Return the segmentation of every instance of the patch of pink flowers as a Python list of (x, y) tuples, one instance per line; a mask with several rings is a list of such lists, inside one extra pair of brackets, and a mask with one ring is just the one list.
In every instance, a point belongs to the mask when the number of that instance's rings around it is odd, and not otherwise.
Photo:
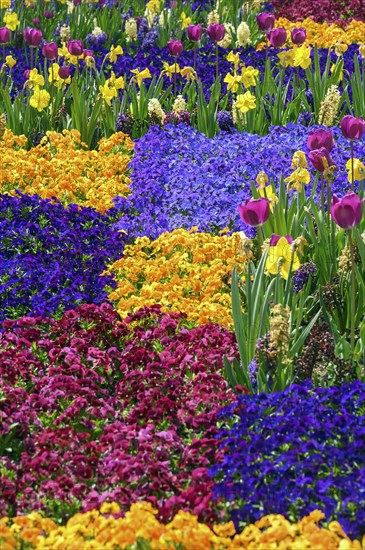
[(345, 2), (342, 0), (303, 0), (299, 2), (294, 0), (272, 0), (271, 3), (273, 4), (276, 17), (284, 17), (295, 22), (310, 18), (316, 22), (320, 22), (335, 23), (341, 26), (345, 26), (346, 22), (353, 19), (364, 20), (365, 16), (365, 2), (361, 0), (350, 0)]
[(124, 512), (135, 500), (148, 500), (158, 507), (161, 519), (168, 520), (180, 509), (190, 510), (206, 521), (216, 519), (211, 503), (212, 482), (207, 474), (209, 466), (218, 461), (220, 453), (215, 435), (218, 410), (234, 398), (223, 376), (223, 353), (231, 359), (238, 354), (233, 335), (223, 328), (213, 324), (191, 329), (186, 328), (186, 319), (180, 314), (162, 314), (158, 306), (141, 310), (121, 322), (110, 305), (85, 305), (67, 312), (60, 321), (25, 317), (17, 321), (6, 321), (0, 334), (0, 478), (0, 516), (40, 510), (65, 519), (77, 511), (94, 509), (106, 500), (119, 502)]

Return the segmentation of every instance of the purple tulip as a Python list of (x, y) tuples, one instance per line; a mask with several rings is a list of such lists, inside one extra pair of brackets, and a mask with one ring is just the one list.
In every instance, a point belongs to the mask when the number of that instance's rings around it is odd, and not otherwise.
[(42, 48), (42, 53), (44, 57), (50, 60), (53, 60), (57, 58), (58, 52), (58, 48), (56, 43), (55, 42), (51, 42), (49, 43), (45, 43)]
[(318, 129), (314, 131), (311, 131), (307, 140), (307, 146), (310, 151), (321, 149), (323, 147), (330, 153), (334, 145), (334, 141), (333, 136), (331, 131), (322, 129)]
[(341, 228), (348, 229), (356, 226), (361, 222), (363, 211), (363, 204), (365, 199), (360, 200), (359, 196), (350, 190), (343, 198), (339, 198), (334, 194), (331, 207), (331, 215), (333, 219)]
[(200, 41), (202, 34), (202, 30), (203, 32), (202, 26), (199, 24), (195, 25), (189, 25), (187, 31), (188, 37), (190, 41), (196, 42)]
[(6, 44), (10, 42), (11, 34), (10, 30), (6, 27), (1, 27), (0, 30), (0, 44)]
[(81, 0), (73, 0), (73, 2), (74, 6), (78, 6), (81, 5)]
[(28, 27), (23, 31), (23, 35), (27, 45), (31, 47), (38, 47), (43, 39), (42, 32), (38, 29)]
[(64, 65), (59, 68), (58, 74), (61, 79), (66, 80), (70, 75), (70, 69), (68, 66)]
[(167, 44), (168, 52), (174, 57), (179, 57), (183, 51), (184, 48), (182, 42), (179, 40), (169, 40)]
[(32, 24), (36, 27), (38, 27), (40, 24), (40, 20), (39, 18), (35, 18), (32, 20)]
[(83, 52), (83, 42), (80, 40), (69, 40), (67, 44), (67, 48), (70, 54), (76, 56), (81, 56)]
[(44, 17), (47, 19), (52, 19), (53, 17), (53, 12), (51, 11), (46, 10), (44, 13)]
[[(278, 242), (282, 237), (276, 234), (272, 234), (269, 245), (270, 247), (275, 246), (276, 246)], [(288, 244), (292, 244), (293, 242), (293, 240), (291, 236), (289, 235), (287, 235), (283, 237), (285, 238), (287, 240)]]
[(271, 31), (270, 31), (269, 35), (268, 35), (270, 43), (273, 47), (278, 48), (282, 47), (286, 42), (287, 38), (287, 33), (285, 29), (286, 28), (277, 28)]
[(24, 80), (29, 80), (30, 76), (30, 74), (31, 70), (29, 69), (25, 70), (24, 69), (23, 76), (26, 79)]
[(257, 14), (256, 19), (259, 29), (263, 32), (267, 33), (271, 31), (274, 27), (275, 21), (275, 16), (271, 13), (264, 13)]
[(313, 167), (317, 170), (322, 173), (326, 170), (327, 167), (323, 161), (325, 158), (329, 168), (329, 166), (336, 166), (328, 151), (324, 146), (319, 149), (311, 151), (308, 156), (311, 163)]
[(361, 116), (357, 119), (351, 115), (347, 115), (342, 118), (341, 123), (341, 127), (344, 137), (348, 139), (353, 140), (361, 138), (364, 133), (365, 129), (365, 123)]
[(241, 220), (248, 225), (253, 226), (258, 226), (264, 224), (267, 220), (269, 216), (270, 212), (270, 201), (265, 198), (261, 198), (256, 200), (251, 200), (247, 199), (243, 205), (238, 206), (238, 210)]
[(83, 50), (83, 54), (84, 58), (87, 57), (92, 57), (94, 56), (94, 52), (90, 50), (86, 49), (87, 50)]
[(225, 33), (225, 26), (217, 23), (213, 23), (211, 24), (210, 24), (206, 31), (210, 39), (214, 42), (219, 42), (224, 39)]
[(299, 45), (303, 44), (306, 39), (306, 29), (304, 28), (293, 28), (291, 32), (291, 37), (293, 44), (298, 45)]

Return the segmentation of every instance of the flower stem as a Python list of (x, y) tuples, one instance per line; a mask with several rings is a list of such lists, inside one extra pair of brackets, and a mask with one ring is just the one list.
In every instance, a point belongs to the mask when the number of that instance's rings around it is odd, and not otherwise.
[(216, 43), (216, 80), (218, 79), (219, 73), (219, 56), (218, 47), (218, 43)]
[(355, 351), (355, 299), (356, 295), (355, 278), (355, 266), (354, 249), (352, 235), (352, 230), (350, 229), (348, 233), (349, 237), (350, 250), (351, 262), (351, 306), (350, 313), (351, 317), (350, 320), (351, 326), (350, 330), (351, 338), (351, 355), (353, 359)]
[(195, 72), (196, 70), (196, 66), (197, 50), (197, 45), (195, 41), (194, 44), (194, 59), (193, 66)]
[(350, 140), (351, 150), (351, 189), (353, 192), (354, 188), (354, 147), (353, 140)]

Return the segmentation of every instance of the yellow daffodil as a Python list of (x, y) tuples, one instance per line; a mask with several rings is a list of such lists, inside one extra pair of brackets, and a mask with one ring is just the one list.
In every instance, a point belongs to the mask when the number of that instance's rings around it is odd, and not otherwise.
[(310, 56), (311, 52), (311, 48), (304, 45), (294, 50), (293, 61), (293, 66), (296, 67), (300, 67), (304, 69), (307, 69), (311, 64), (311, 60)]
[(362, 59), (364, 59), (365, 57), (365, 44), (361, 44), (359, 47), (359, 53)]
[(183, 30), (189, 26), (191, 22), (191, 17), (187, 17), (184, 11), (183, 13), (182, 11), (181, 16), (181, 29)]
[(63, 79), (58, 75), (60, 67), (58, 63), (54, 63), (48, 68), (49, 78), (48, 76), (49, 83), (58, 88), (61, 89), (64, 84), (68, 84), (72, 81), (70, 75), (67, 79)]
[[(358, 159), (354, 157), (354, 181), (362, 181), (365, 177), (365, 167), (363, 163)], [(352, 182), (352, 161), (350, 158), (346, 163), (346, 168), (348, 171), (348, 180), (351, 184)]]
[(285, 181), (288, 185), (288, 190), (295, 189), (298, 193), (302, 191), (303, 184), (310, 184), (310, 173), (306, 168), (298, 167), (289, 177), (285, 178)]
[(20, 22), (16, 13), (12, 12), (8, 12), (4, 14), (3, 23), (4, 21), (6, 27), (12, 31), (15, 31), (16, 29), (20, 24)]
[(238, 96), (235, 103), (235, 108), (239, 110), (241, 113), (245, 113), (251, 110), (256, 108), (256, 96), (252, 95), (250, 91), (247, 91), (247, 92)]
[(44, 86), (45, 81), (43, 75), (39, 74), (37, 68), (35, 68), (30, 71), (29, 77), (26, 83), (26, 85), (30, 88), (32, 88), (40, 86)]
[(280, 62), (280, 65), (285, 68), (289, 66), (293, 66), (294, 62), (294, 49), (291, 49), (278, 53), (278, 57)]
[(308, 164), (306, 156), (304, 152), (300, 151), (296, 151), (293, 156), (292, 158), (292, 162), (291, 166), (293, 169), (300, 168), (307, 168)]
[(117, 97), (118, 93), (116, 88), (114, 87), (109, 87), (109, 80), (107, 80), (104, 85), (100, 85), (99, 88), (101, 95), (105, 102), (110, 106), (111, 106), (111, 100), (116, 97)]
[(195, 69), (194, 71), (193, 67), (187, 66), (185, 67), (183, 67), (180, 71), (181, 75), (189, 81), (194, 81), (197, 79), (197, 75)]
[(49, 105), (50, 99), (50, 94), (45, 90), (40, 89), (37, 85), (34, 89), (34, 90), (33, 94), (30, 99), (30, 105), (35, 108), (40, 112), (41, 111)]
[(0, 0), (0, 9), (6, 9), (10, 8), (11, 4), (11, 0)]
[(258, 76), (259, 72), (258, 70), (253, 68), (252, 66), (248, 66), (243, 68), (240, 76), (240, 82), (247, 88), (251, 87), (256, 85), (256, 77)]
[(258, 191), (261, 197), (266, 198), (270, 201), (270, 205), (271, 209), (278, 202), (278, 198), (275, 192), (273, 185), (269, 185), (265, 187), (259, 187)]
[(182, 71), (177, 63), (170, 65), (166, 62), (163, 62), (163, 69), (162, 73), (167, 75), (171, 81), (173, 73), (179, 74)]
[(286, 280), (288, 279), (290, 268), (292, 272), (296, 271), (300, 266), (300, 261), (293, 247), (285, 237), (280, 237), (274, 246), (270, 245), (266, 263), (266, 271), (271, 274), (275, 275), (279, 273)]
[(234, 67), (234, 71), (237, 71), (239, 65), (240, 59), (240, 54), (238, 53), (234, 54), (233, 51), (230, 51), (226, 58), (228, 62), (233, 63)]
[(148, 79), (152, 78), (151, 74), (148, 68), (143, 69), (145, 70), (139, 71), (139, 69), (134, 69), (130, 71), (135, 75), (134, 79), (137, 80), (138, 86), (140, 87), (144, 79)]
[(17, 61), (11, 55), (7, 55), (5, 58), (5, 63), (9, 68), (13, 68), (16, 64)]
[(160, 0), (149, 0), (151, 1), (147, 2), (146, 7), (151, 13), (156, 14), (160, 13), (162, 7), (161, 4)]
[(336, 43), (334, 47), (334, 50), (337, 56), (339, 57), (343, 55), (347, 50), (348, 49), (348, 45), (344, 43)]
[(122, 55), (124, 53), (122, 47), (119, 45), (115, 47), (112, 44), (110, 50), (111, 51), (107, 55), (111, 63), (115, 63), (117, 61), (118, 55)]
[(66, 59), (68, 59), (70, 56), (69, 52), (65, 44), (64, 42), (60, 48), (58, 48), (58, 55), (59, 57), (63, 57)]
[(267, 175), (264, 171), (260, 171), (257, 176), (256, 179), (257, 184), (258, 184), (260, 189), (265, 188), (265, 187), (269, 180)]
[(233, 75), (229, 73), (225, 76), (224, 81), (227, 85), (227, 89), (235, 93), (237, 92), (241, 81), (240, 76), (236, 74)]
[(118, 77), (118, 79), (113, 71), (112, 70), (111, 75), (109, 81), (110, 86), (114, 87), (118, 90), (120, 89), (124, 89), (125, 85), (124, 78), (122, 77)]
[[(339, 82), (343, 80), (343, 67), (339, 73), (338, 79), (338, 83)], [(336, 64), (332, 64), (330, 70), (331, 74), (333, 73), (336, 68)]]

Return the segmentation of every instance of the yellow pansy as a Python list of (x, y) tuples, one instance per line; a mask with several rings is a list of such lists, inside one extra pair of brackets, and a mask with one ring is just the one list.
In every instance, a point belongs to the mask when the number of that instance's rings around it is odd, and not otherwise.
[(166, 62), (163, 62), (163, 69), (162, 73), (167, 75), (171, 81), (172, 77), (172, 76), (175, 72), (177, 74), (181, 72), (181, 70), (178, 64), (176, 63), (170, 65)]
[(115, 47), (112, 44), (110, 50), (109, 54), (107, 54), (108, 59), (109, 57), (110, 62), (114, 63), (117, 61), (118, 55), (122, 55), (124, 53), (122, 47), (119, 45)]
[(15, 29), (19, 26), (20, 22), (16, 13), (12, 12), (8, 12), (4, 14), (3, 23), (4, 21), (6, 27), (12, 31), (17, 30)]
[(11, 68), (15, 66), (17, 61), (11, 55), (7, 55), (5, 58), (5, 64), (10, 68)]
[(191, 17), (187, 17), (184, 11), (183, 13), (182, 11), (181, 16), (181, 29), (183, 30), (189, 26), (191, 22)]
[(234, 70), (237, 71), (240, 60), (240, 54), (238, 53), (234, 54), (233, 51), (230, 51), (226, 58), (228, 62), (233, 63), (234, 67)]
[[(359, 159), (355, 158), (353, 159), (354, 165), (354, 181), (362, 181), (365, 177), (365, 166)], [(346, 168), (348, 171), (348, 180), (351, 184), (352, 182), (352, 161), (350, 158), (346, 163)]]
[(293, 66), (294, 62), (294, 49), (290, 49), (285, 51), (278, 53), (278, 56), (281, 66), (285, 68), (289, 66)]
[(293, 62), (293, 66), (296, 67), (300, 67), (304, 69), (307, 69), (311, 64), (311, 60), (310, 56), (311, 52), (311, 48), (304, 45), (294, 50)]
[(252, 66), (242, 68), (240, 79), (240, 82), (247, 88), (251, 87), (256, 85), (256, 77), (258, 76), (259, 72), (258, 70), (253, 68)]
[(227, 89), (230, 90), (235, 93), (237, 92), (241, 81), (240, 76), (236, 74), (233, 75), (229, 73), (225, 76), (224, 81), (224, 83), (227, 83)]
[(236, 101), (235, 104), (235, 108), (239, 110), (241, 113), (245, 113), (251, 110), (256, 108), (256, 96), (252, 95), (250, 91), (247, 91), (247, 92), (238, 96)]
[(50, 94), (45, 90), (40, 89), (37, 85), (34, 90), (34, 92), (30, 99), (30, 105), (35, 108), (40, 112), (41, 111), (49, 105), (50, 99)]
[(143, 69), (145, 70), (139, 71), (139, 69), (134, 69), (130, 71), (135, 75), (134, 79), (136, 79), (139, 87), (141, 86), (143, 80), (146, 79), (152, 78), (151, 74), (148, 68)]
[(281, 237), (274, 246), (270, 245), (266, 263), (266, 271), (271, 274), (275, 275), (279, 273), (286, 280), (288, 279), (290, 267), (292, 272), (296, 271), (300, 266), (300, 261), (295, 251), (292, 246), (285, 237)]

